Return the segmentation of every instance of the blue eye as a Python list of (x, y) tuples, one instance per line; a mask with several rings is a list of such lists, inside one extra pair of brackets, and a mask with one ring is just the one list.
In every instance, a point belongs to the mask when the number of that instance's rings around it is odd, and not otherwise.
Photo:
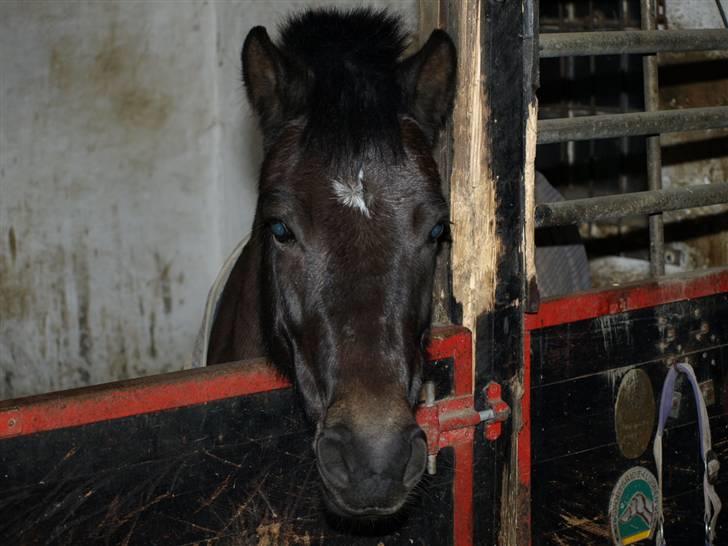
[(445, 225), (442, 221), (433, 227), (430, 233), (430, 237), (432, 241), (436, 241), (437, 240), (441, 237), (445, 230)]
[(269, 227), (273, 235), (277, 241), (283, 243), (291, 241), (294, 237), (286, 225), (282, 222), (278, 221), (274, 221), (269, 224)]

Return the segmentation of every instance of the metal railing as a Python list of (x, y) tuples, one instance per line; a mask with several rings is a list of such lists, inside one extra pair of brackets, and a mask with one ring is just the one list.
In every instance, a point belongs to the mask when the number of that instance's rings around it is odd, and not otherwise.
[(676, 52), (701, 51), (725, 49), (725, 45), (728, 40), (728, 29), (698, 29), (696, 30), (660, 30), (606, 31), (555, 33), (541, 34), (539, 41), (539, 57), (548, 58), (567, 56), (581, 56), (623, 54), (652, 54), (662, 52)]
[(646, 166), (649, 191), (542, 204), (536, 207), (536, 227), (543, 227), (581, 223), (631, 214), (644, 214), (649, 216), (651, 273), (655, 276), (664, 275), (664, 235), (662, 211), (728, 203), (728, 183), (679, 188), (661, 189), (661, 152), (659, 135), (663, 133), (724, 128), (728, 127), (728, 107), (712, 107), (662, 111), (658, 110), (658, 81), (656, 52), (728, 50), (728, 30), (656, 30), (655, 16), (656, 12), (655, 0), (641, 0), (642, 30), (542, 34), (539, 39), (540, 58), (564, 56), (588, 56), (622, 54), (643, 54), (643, 72), (645, 112), (637, 112), (539, 120), (537, 144), (633, 136), (646, 136)]
[(657, 135), (664, 133), (723, 128), (728, 128), (728, 106), (715, 107), (693, 108), (686, 109), (610, 114), (539, 120), (537, 140), (538, 144), (628, 136)]
[(638, 192), (548, 203), (537, 206), (535, 216), (536, 227), (548, 227), (581, 223), (620, 217), (634, 214), (649, 215), (661, 212), (696, 207), (728, 203), (728, 182)]

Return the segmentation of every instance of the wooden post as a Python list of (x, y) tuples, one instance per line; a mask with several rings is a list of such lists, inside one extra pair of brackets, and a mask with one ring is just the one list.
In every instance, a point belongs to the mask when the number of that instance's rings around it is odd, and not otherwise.
[(533, 221), (537, 103), (535, 97), (538, 63), (535, 29), (537, 18), (533, 0), (440, 0), (436, 8), (428, 0), (421, 3), (421, 25), (438, 25), (448, 30), (458, 49), (458, 87), (452, 121), (450, 149), (442, 152), (450, 199), (453, 241), (449, 258), (450, 300), (450, 319), (469, 328), (473, 332), (475, 397), (480, 410), (484, 404), (482, 389), (491, 379), (501, 383), (513, 413), (501, 439), (493, 443), (485, 440), (479, 428), (474, 443), (475, 463), (474, 532), (476, 544), (524, 545), (530, 543), (530, 485), (529, 372), (524, 362), (524, 310), (538, 308), (538, 298), (535, 280)]

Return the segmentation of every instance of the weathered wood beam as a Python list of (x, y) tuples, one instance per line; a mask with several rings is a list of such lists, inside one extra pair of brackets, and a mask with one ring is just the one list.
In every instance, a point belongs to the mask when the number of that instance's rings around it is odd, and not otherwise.
[(482, 47), (484, 28), (484, 11), (480, 0), (463, 0), (452, 5), (449, 24), (459, 53), (458, 86), (453, 115), (453, 136), (454, 144), (450, 184), (451, 218), (452, 223), (451, 278), (453, 295), (457, 308), (456, 320), (476, 334), (478, 316), (494, 308), (498, 254), (502, 251), (501, 242), (496, 235), (496, 191), (489, 159), (489, 104), (485, 82), (487, 76), (483, 71)]
[(451, 284), (455, 310), (453, 320), (472, 329), (474, 337), (476, 404), (484, 404), (480, 391), (490, 379), (501, 383), (513, 413), (501, 439), (489, 444), (476, 434), (475, 453), (475, 480), (480, 491), (474, 500), (475, 535), (481, 543), (511, 545), (530, 543), (529, 376), (525, 367), (523, 318), (529, 293), (532, 307), (538, 304), (535, 280), (533, 223), (537, 104), (535, 100), (538, 60), (535, 39), (534, 1), (448, 0), (448, 22), (459, 52), (459, 85), (453, 117), (453, 149), (450, 189), (453, 241), (451, 252)]

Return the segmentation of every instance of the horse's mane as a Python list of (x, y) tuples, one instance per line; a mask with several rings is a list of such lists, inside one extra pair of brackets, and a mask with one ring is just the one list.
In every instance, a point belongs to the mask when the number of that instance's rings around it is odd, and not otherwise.
[(285, 59), (292, 64), (305, 79), (303, 114), (306, 120), (303, 138), (306, 144), (315, 143), (316, 147), (332, 160), (349, 160), (374, 146), (378, 149), (398, 152), (401, 146), (397, 116), (401, 106), (402, 94), (396, 75), (397, 62), (405, 49), (407, 36), (402, 27), (401, 19), (385, 10), (378, 11), (370, 8), (361, 8), (348, 11), (333, 9), (305, 11), (290, 18), (282, 25), (280, 32), (280, 46)]

